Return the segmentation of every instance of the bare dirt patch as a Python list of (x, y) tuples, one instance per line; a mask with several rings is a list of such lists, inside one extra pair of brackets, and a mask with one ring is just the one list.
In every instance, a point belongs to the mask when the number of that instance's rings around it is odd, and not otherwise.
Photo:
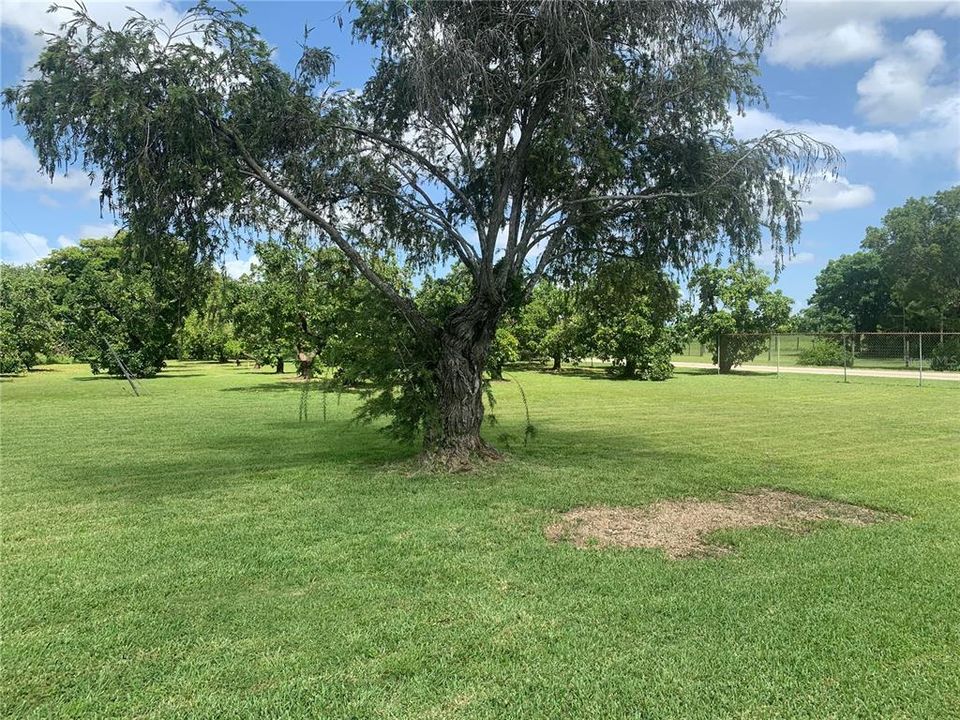
[(768, 489), (760, 489), (754, 492), (731, 493), (716, 500), (685, 499), (660, 501), (645, 507), (614, 507), (604, 506), (575, 508), (563, 514), (559, 521), (545, 528), (546, 537), (553, 542), (569, 542), (578, 547), (660, 548), (670, 558), (727, 554), (732, 549), (711, 542), (708, 536), (717, 530), (771, 527), (793, 532), (806, 532), (816, 523), (830, 521), (859, 526), (897, 519), (901, 516), (851, 504), (813, 498), (790, 492)]

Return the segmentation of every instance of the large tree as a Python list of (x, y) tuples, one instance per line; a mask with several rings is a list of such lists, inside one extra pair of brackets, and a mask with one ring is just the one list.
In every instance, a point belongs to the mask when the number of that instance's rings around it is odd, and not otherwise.
[(934, 330), (942, 327), (945, 318), (960, 320), (960, 185), (925, 198), (912, 198), (902, 205), (887, 212), (880, 227), (868, 228), (861, 247), (875, 254), (899, 312), (903, 314), (902, 324), (912, 330)]
[(880, 256), (875, 252), (861, 251), (832, 260), (817, 274), (815, 291), (804, 314), (804, 320), (814, 330), (820, 332), (874, 332), (881, 328), (890, 328), (894, 308), (889, 281), (882, 269)]
[[(59, 33), (50, 38), (30, 78), (4, 92), (49, 174), (77, 159), (102, 177), (102, 197), (140, 237), (185, 237), (199, 256), (215, 252), (228, 238), (219, 229), (295, 227), (340, 250), (358, 271), (391, 302), (414, 334), (429, 382), (416, 385), (432, 402), (427, 451), (452, 466), (497, 453), (481, 439), (483, 372), (489, 347), (511, 294), (530, 291), (546, 273), (586, 272), (613, 257), (642, 257), (646, 263), (688, 266), (725, 241), (737, 256), (757, 251), (765, 228), (778, 254), (797, 237), (801, 214), (798, 194), (812, 167), (835, 161), (835, 151), (794, 132), (773, 132), (748, 142), (734, 138), (729, 109), (763, 101), (756, 79), (759, 55), (781, 16), (778, 0), (643, 2), (377, 2), (357, 1), (354, 33), (378, 49), (373, 74), (360, 94), (335, 92), (329, 81), (333, 63), (329, 52), (308, 46), (292, 74), (278, 67), (272, 50), (242, 18), (242, 11), (201, 3), (174, 29), (138, 15), (120, 28), (101, 27), (80, 7)], [(377, 271), (375, 258), (393, 249), (415, 270), (457, 260), (471, 273), (471, 295), (439, 322), (423, 316), (408, 293)]]

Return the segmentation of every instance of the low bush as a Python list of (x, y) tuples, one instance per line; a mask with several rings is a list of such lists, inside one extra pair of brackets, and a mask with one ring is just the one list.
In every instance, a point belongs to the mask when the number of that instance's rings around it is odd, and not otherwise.
[(822, 339), (815, 339), (809, 347), (801, 349), (798, 356), (798, 364), (812, 366), (852, 366), (854, 358), (853, 352), (843, 347), (841, 343), (832, 340)]
[(930, 358), (930, 368), (937, 371), (960, 371), (960, 338), (956, 338), (939, 342), (933, 349)]

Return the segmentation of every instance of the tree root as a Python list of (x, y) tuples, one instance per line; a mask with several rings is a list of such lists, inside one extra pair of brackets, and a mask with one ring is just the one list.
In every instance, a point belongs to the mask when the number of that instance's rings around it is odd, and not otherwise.
[(431, 470), (450, 473), (470, 472), (479, 464), (499, 461), (504, 458), (503, 454), (494, 447), (479, 437), (463, 437), (446, 440), (442, 446), (425, 449), (420, 457), (421, 464)]

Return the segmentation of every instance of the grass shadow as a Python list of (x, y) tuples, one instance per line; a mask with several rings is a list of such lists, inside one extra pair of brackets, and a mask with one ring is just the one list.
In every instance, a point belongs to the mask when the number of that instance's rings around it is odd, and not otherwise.
[[(219, 392), (259, 393), (290, 392), (302, 392), (305, 384), (292, 378), (287, 380), (280, 380), (254, 385), (220, 388)], [(344, 395), (356, 395), (361, 393), (363, 389), (352, 387), (347, 388), (331, 387), (323, 388), (320, 381), (313, 381), (309, 388), (311, 394), (324, 391), (329, 395), (335, 396), (339, 394)]]
[[(153, 377), (147, 378), (133, 378), (138, 382), (149, 382), (162, 379), (176, 380), (185, 378), (204, 377), (205, 375), (201, 373), (181, 373), (165, 374), (161, 373)], [(121, 376), (116, 376), (103, 374), (103, 375), (82, 376), (69, 378), (72, 381), (80, 381), (82, 382), (108, 380), (126, 382), (126, 378)]]

